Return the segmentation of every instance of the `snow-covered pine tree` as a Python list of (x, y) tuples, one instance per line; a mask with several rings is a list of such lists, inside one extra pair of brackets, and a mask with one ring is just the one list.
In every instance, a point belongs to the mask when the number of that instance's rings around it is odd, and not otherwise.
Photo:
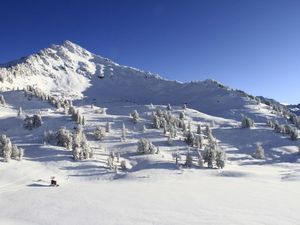
[(203, 153), (203, 158), (205, 163), (207, 163), (207, 165), (209, 168), (213, 168), (213, 163), (215, 160), (215, 153), (214, 149), (210, 146), (206, 146)]
[(291, 140), (296, 141), (298, 140), (299, 133), (297, 128), (293, 128), (290, 133)]
[[(73, 136), (71, 132), (67, 129), (65, 128), (67, 127), (61, 127), (56, 134), (56, 136), (57, 146), (61, 146), (66, 148), (68, 149), (72, 149), (73, 141)], [(46, 135), (48, 136), (47, 139), (52, 138), (52, 133), (51, 131)]]
[(194, 133), (190, 130), (186, 133), (185, 141), (189, 146), (193, 146), (195, 142), (195, 137)]
[(2, 145), (4, 162), (9, 162), (12, 156), (12, 144), (9, 138), (5, 136), (3, 144), (4, 143), (3, 145)]
[(159, 129), (160, 127), (160, 119), (156, 114), (155, 116), (154, 114), (153, 119), (154, 128)]
[(183, 120), (185, 118), (185, 114), (182, 112), (180, 112), (179, 117), (180, 120)]
[(105, 136), (105, 133), (103, 129), (98, 126), (97, 126), (95, 130), (94, 131), (94, 135), (96, 139), (102, 141)]
[(253, 120), (247, 117), (244, 117), (242, 121), (241, 127), (244, 128), (250, 128), (255, 126), (255, 124)]
[(139, 116), (139, 112), (138, 114), (137, 110), (134, 110), (130, 115), (132, 119), (133, 123), (137, 123), (140, 117)]
[(169, 103), (166, 108), (168, 111), (171, 111), (172, 109), (171, 105)]
[(222, 149), (218, 149), (216, 152), (216, 166), (219, 168), (223, 169), (225, 167), (226, 161), (226, 154), (224, 150)]
[(265, 157), (264, 152), (264, 148), (263, 148), (261, 143), (256, 143), (256, 149), (253, 155), (254, 158), (259, 159), (264, 159)]

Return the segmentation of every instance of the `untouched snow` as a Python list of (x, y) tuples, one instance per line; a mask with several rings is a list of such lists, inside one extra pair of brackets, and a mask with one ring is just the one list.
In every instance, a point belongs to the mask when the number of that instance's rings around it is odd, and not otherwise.
[[(101, 142), (95, 141), (91, 135), (87, 135), (91, 145), (95, 150), (95, 159), (78, 162), (73, 162), (70, 151), (60, 147), (42, 144), (43, 131), (49, 129), (56, 130), (63, 125), (71, 128), (75, 126), (68, 116), (35, 98), (29, 101), (24, 97), (23, 92), (4, 92), (7, 103), (6, 107), (1, 106), (1, 133), (5, 132), (17, 144), (25, 148), (26, 156), (22, 162), (1, 163), (0, 170), (0, 224), (153, 224), (279, 224), (297, 224), (300, 218), (296, 209), (298, 204), (300, 171), (296, 143), (275, 133), (262, 124), (251, 130), (238, 128), (238, 121), (208, 115), (192, 109), (185, 110), (186, 119), (192, 121), (193, 130), (198, 122), (214, 124), (213, 132), (220, 142), (220, 146), (226, 150), (229, 159), (225, 170), (209, 169), (178, 169), (170, 154), (175, 151), (186, 152), (187, 146), (182, 140), (178, 139), (170, 146), (161, 130), (152, 129), (149, 114), (153, 109), (149, 105), (121, 104), (109, 106), (107, 116), (95, 113), (97, 106), (93, 109), (87, 105), (79, 108), (86, 117), (85, 129), (89, 134), (97, 125), (104, 126), (107, 120), (112, 122), (112, 132)], [(120, 152), (122, 157), (133, 163), (133, 168), (127, 172), (119, 171), (118, 175), (108, 169), (105, 163), (110, 151)], [(31, 132), (21, 128), (23, 120), (16, 117), (18, 105), (23, 107), (25, 114), (41, 113), (45, 124)], [(152, 140), (154, 144), (160, 147), (160, 155), (140, 155), (136, 153), (136, 143), (139, 137), (146, 137)], [(256, 141), (262, 141), (266, 149), (267, 160), (254, 160), (251, 156)], [(135, 109), (139, 111), (141, 119), (135, 126), (127, 115)], [(127, 126), (128, 133), (126, 142), (120, 142), (122, 122)], [(55, 176), (60, 184), (58, 188), (48, 187), (50, 176)], [(175, 106), (171, 113), (178, 114), (182, 109)], [(144, 123), (148, 128), (144, 133), (140, 131)], [(155, 106), (155, 108), (165, 108), (165, 106)]]
[[(165, 80), (155, 75), (121, 65), (93, 54), (67, 40), (63, 45), (54, 45), (36, 54), (1, 67), (0, 74), (4, 79), (0, 86), (7, 104), (0, 106), (0, 134), (5, 134), (10, 137), (13, 143), (25, 149), (25, 156), (22, 162), (13, 160), (5, 164), (0, 157), (0, 224), (11, 225), (85, 224), (126, 225), (138, 224), (147, 225), (239, 224), (252, 225), (292, 225), (299, 224), (300, 218), (297, 208), (299, 203), (300, 159), (298, 152), (299, 141), (292, 141), (286, 136), (276, 133), (265, 125), (266, 118), (276, 119), (283, 124), (288, 122), (283, 118), (274, 114), (269, 106), (257, 103), (246, 95), (223, 86), (212, 80), (200, 82), (182, 83)], [(186, 122), (190, 121), (192, 130), (196, 130), (198, 123), (211, 125), (214, 135), (217, 139), (220, 147), (226, 151), (228, 160), (224, 170), (193, 167), (189, 169), (176, 166), (171, 153), (180, 152), (183, 164), (188, 148), (181, 133), (170, 145), (162, 130), (153, 129), (151, 113), (157, 109), (165, 109), (168, 103), (172, 104), (172, 114), (177, 116), (184, 111)], [(77, 126), (63, 110), (54, 108), (47, 103), (36, 98), (25, 97), (23, 91), (17, 89), (28, 85), (34, 85), (47, 93), (74, 100), (74, 105), (85, 117), (86, 123), (84, 127), (89, 143), (96, 153), (92, 160), (74, 161), (70, 150), (50, 144), (43, 144), (44, 131), (52, 130), (57, 131), (62, 125), (72, 130)], [(110, 152), (120, 153), (121, 159), (131, 163), (132, 167), (129, 171), (115, 171), (108, 168), (106, 163)], [(159, 154), (149, 155), (140, 155), (136, 151), (139, 138), (146, 138), (152, 141), (160, 150)], [(25, 115), (41, 114), (44, 125), (30, 131), (22, 128)], [(93, 135), (93, 131), (97, 126), (104, 127), (107, 122), (111, 122), (111, 130), (102, 141), (97, 141)], [(251, 155), (255, 151), (255, 142), (261, 142), (265, 150), (266, 160), (256, 160)], [(255, 120), (256, 127), (251, 129), (240, 129), (240, 122), (243, 114)], [(132, 123), (129, 114), (135, 110), (139, 111), (141, 117), (137, 124)], [(127, 128), (126, 142), (120, 140), (123, 122)], [(60, 187), (49, 187), (50, 176), (55, 176)], [(23, 117), (17, 117), (18, 107), (24, 109)], [(107, 108), (107, 114), (99, 114), (98, 107)], [(196, 165), (195, 149), (190, 147)], [(188, 109), (182, 109), (183, 103), (188, 103)]]

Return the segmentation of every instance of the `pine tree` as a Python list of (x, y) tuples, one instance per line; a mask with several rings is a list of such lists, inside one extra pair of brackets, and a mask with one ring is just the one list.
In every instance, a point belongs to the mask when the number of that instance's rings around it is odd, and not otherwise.
[(166, 109), (169, 111), (173, 110), (172, 109), (171, 105), (169, 104), (168, 104)]
[(254, 158), (259, 159), (264, 159), (265, 157), (264, 152), (264, 148), (263, 148), (261, 143), (256, 143), (256, 150), (253, 155)]
[(195, 137), (192, 131), (189, 130), (186, 135), (185, 140), (185, 141), (189, 146), (193, 146), (195, 141)]
[(216, 166), (219, 168), (223, 169), (225, 167), (226, 159), (226, 152), (225, 154), (224, 150), (220, 150), (220, 148), (216, 153)]
[(138, 114), (137, 110), (134, 110), (130, 115), (133, 121), (133, 123), (137, 123), (139, 119), (139, 112)]

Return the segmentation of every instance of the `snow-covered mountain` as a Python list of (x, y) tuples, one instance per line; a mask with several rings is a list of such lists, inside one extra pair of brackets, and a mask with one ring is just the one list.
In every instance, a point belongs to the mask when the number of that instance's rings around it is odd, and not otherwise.
[(11, 62), (1, 66), (0, 73), (1, 87), (9, 89), (15, 88), (22, 88), (28, 85), (33, 85), (41, 89), (46, 92), (72, 99), (82, 99), (84, 96), (84, 101), (97, 104), (102, 104), (116, 102), (130, 102), (140, 104), (164, 104), (181, 105), (185, 103), (190, 107), (214, 115), (230, 116), (238, 110), (243, 109), (245, 105), (255, 103), (255, 101), (250, 99), (247, 94), (230, 89), (215, 81), (209, 80), (184, 83), (164, 79), (157, 75), (126, 66), (120, 65), (106, 58), (93, 54), (85, 49), (69, 41), (65, 41), (62, 45), (53, 45), (49, 48), (44, 49), (37, 53), (16, 61)]

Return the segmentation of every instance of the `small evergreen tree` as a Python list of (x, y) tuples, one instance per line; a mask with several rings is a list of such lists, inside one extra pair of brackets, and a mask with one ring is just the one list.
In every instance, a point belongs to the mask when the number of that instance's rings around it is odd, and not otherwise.
[(265, 157), (264, 152), (264, 148), (263, 148), (261, 143), (256, 143), (256, 150), (253, 155), (254, 158), (259, 159), (264, 159)]
[(140, 117), (139, 116), (139, 112), (138, 114), (137, 110), (134, 110), (130, 115), (134, 123), (137, 123)]

